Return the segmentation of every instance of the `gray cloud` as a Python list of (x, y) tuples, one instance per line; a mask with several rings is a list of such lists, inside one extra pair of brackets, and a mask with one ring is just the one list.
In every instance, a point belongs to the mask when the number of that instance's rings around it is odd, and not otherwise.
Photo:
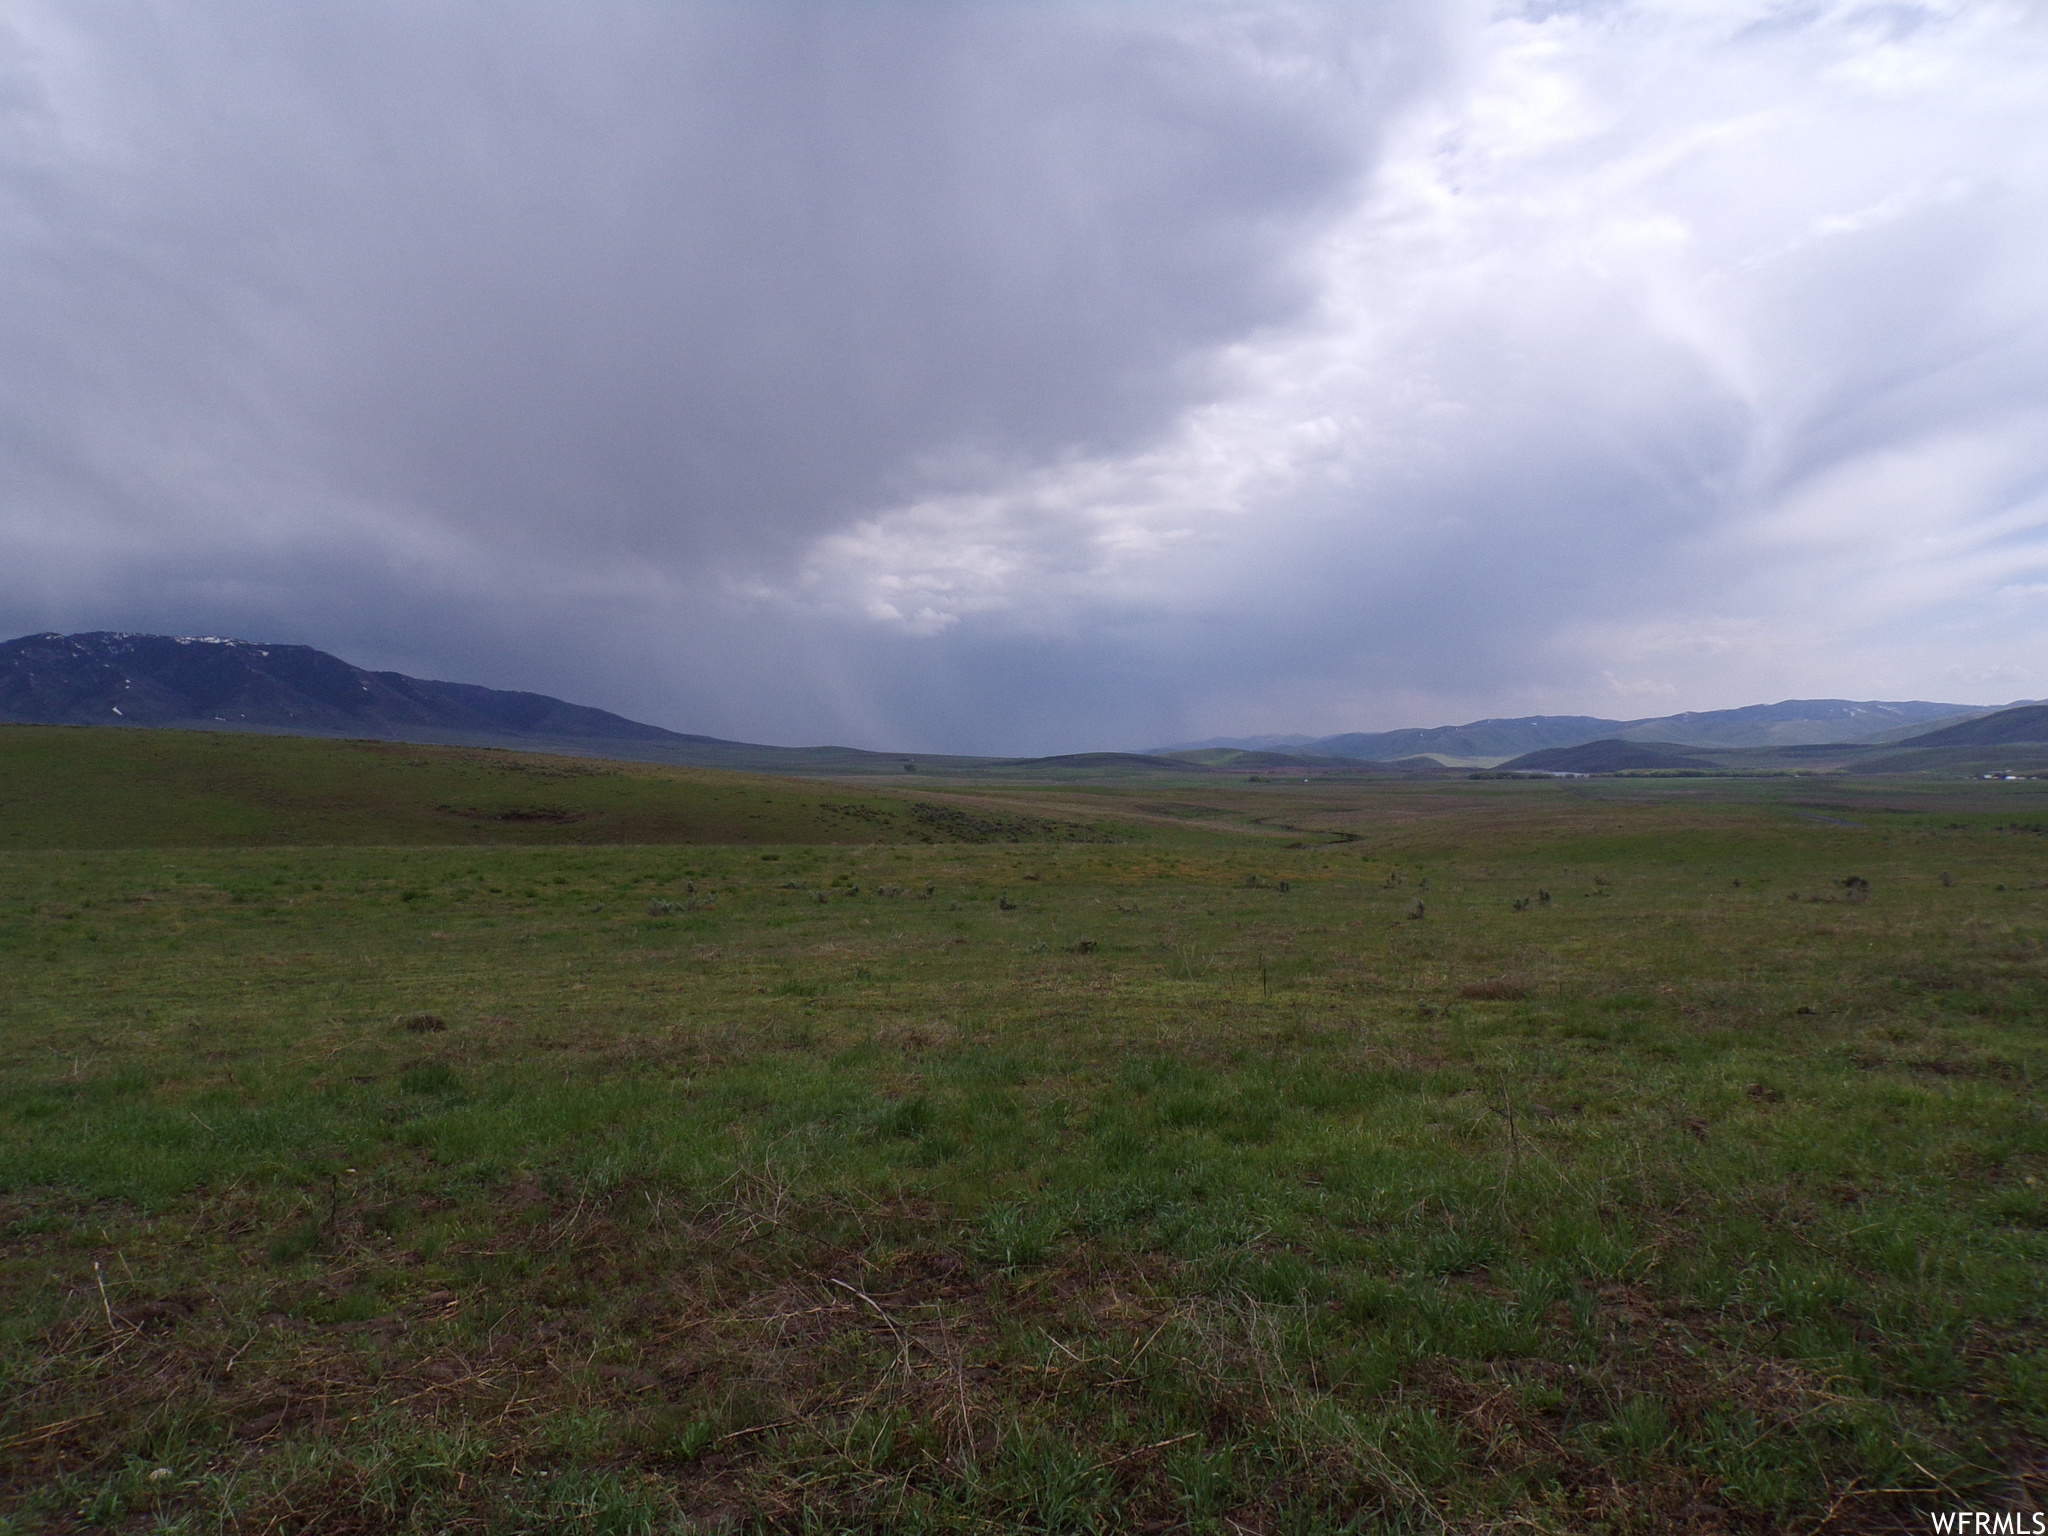
[(200, 17), (145, 0), (81, 10), (30, 0), (0, 35), (0, 614), (12, 631), (122, 626), (310, 641), (369, 664), (555, 692), (685, 729), (773, 740), (1019, 750), (1131, 744), (1220, 730), (1364, 728), (1539, 709), (1645, 713), (1803, 693), (1990, 698), (2047, 692), (2043, 270), (2048, 41), (2031, 12), (1983, 5), (1506, 8), (1267, 4), (724, 4), (209, 6)]

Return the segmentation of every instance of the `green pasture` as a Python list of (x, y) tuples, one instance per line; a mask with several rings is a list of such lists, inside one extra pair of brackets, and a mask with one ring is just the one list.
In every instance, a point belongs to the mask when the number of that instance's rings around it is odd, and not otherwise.
[(1085, 826), (1032, 819), (1004, 823), (909, 796), (811, 781), (501, 750), (220, 732), (0, 725), (0, 849), (112, 849), (299, 845), (850, 844), (897, 841), (1070, 840), (1100, 835)]
[[(2036, 1088), (2048, 1066), (2048, 786), (1457, 782), (988, 791), (947, 841), (512, 845), (553, 822), (433, 831), (432, 846), (284, 846), (29, 849), (17, 793), (0, 877), (0, 1531), (1631, 1532), (1923, 1529), (1925, 1512), (2018, 1499), (2048, 1426), (2048, 1127)], [(852, 802), (835, 786), (627, 769), (619, 827), (678, 781), (732, 783), (736, 807)], [(141, 793), (105, 822), (145, 843)], [(596, 775), (507, 798), (599, 793)], [(276, 825), (317, 831), (303, 798)], [(432, 749), (376, 747), (402, 767)]]

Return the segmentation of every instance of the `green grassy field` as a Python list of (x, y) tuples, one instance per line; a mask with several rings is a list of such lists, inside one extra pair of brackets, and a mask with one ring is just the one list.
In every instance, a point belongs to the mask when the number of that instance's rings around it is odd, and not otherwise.
[(1096, 835), (1084, 827), (1035, 819), (1002, 821), (933, 804), (929, 797), (728, 772), (485, 749), (247, 734), (0, 725), (0, 848), (82, 849), (304, 845), (749, 844), (1061, 840)]
[[(973, 813), (1122, 841), (511, 847), (549, 824), (502, 824), (476, 846), (376, 847), (341, 812), (325, 846), (0, 851), (0, 1531), (1858, 1531), (1927, 1528), (1920, 1512), (2009, 1501), (2038, 1476), (2048, 1423), (2048, 1127), (2037, 1096), (2048, 988), (2048, 785), (1664, 782), (1145, 787), (983, 793)], [(729, 781), (814, 806), (835, 788)], [(6, 827), (33, 829), (13, 781)]]

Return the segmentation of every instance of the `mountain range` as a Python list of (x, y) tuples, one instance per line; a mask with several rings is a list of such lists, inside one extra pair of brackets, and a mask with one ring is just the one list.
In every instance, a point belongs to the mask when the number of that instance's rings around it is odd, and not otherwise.
[(30, 635), (0, 644), (0, 723), (221, 730), (380, 739), (551, 752), (758, 772), (842, 775), (915, 772), (1054, 779), (1092, 779), (1213, 771), (1209, 766), (1128, 753), (1084, 753), (1034, 759), (870, 751), (840, 746), (783, 747), (676, 732), (548, 696), (362, 669), (316, 648), (224, 638), (96, 632)]
[(38, 634), (0, 644), (0, 717), (15, 722), (173, 726), (260, 725), (323, 733), (381, 726), (422, 726), (522, 735), (662, 740), (676, 733), (547, 696), (363, 670), (307, 645), (264, 645), (233, 639), (103, 632), (74, 635)]
[(98, 632), (30, 635), (0, 644), (0, 723), (170, 727), (359, 737), (548, 751), (767, 772), (840, 774), (917, 772), (1088, 779), (1178, 773), (1441, 774), (1456, 766), (1559, 773), (1849, 768), (1859, 772), (2028, 767), (2048, 745), (2048, 705), (1977, 706), (1923, 701), (1801, 700), (1625, 721), (1583, 716), (1534, 716), (1373, 733), (1223, 738), (1145, 753), (1099, 752), (1032, 758), (886, 753), (837, 746), (779, 747), (676, 732), (548, 696), (362, 669), (315, 648), (223, 638)]
[(1979, 706), (1923, 701), (1821, 700), (1795, 700), (1716, 711), (1691, 712), (1626, 721), (1584, 716), (1537, 716), (1480, 720), (1463, 725), (1326, 736), (1220, 738), (1157, 750), (1162, 755), (1221, 749), (1268, 751), (1278, 748), (1305, 757), (1327, 757), (1386, 762), (1427, 755), (1454, 765), (1489, 766), (1533, 751), (1573, 747), (1596, 741), (1638, 741), (1702, 747), (1751, 748), (1901, 740), (1940, 726), (2016, 707), (2012, 705)]
[(223, 638), (97, 632), (68, 635), (43, 633), (0, 643), (0, 723), (148, 726), (326, 735), (539, 750), (762, 771), (901, 772), (910, 757), (844, 748), (781, 748), (680, 733), (548, 696), (362, 669), (315, 648)]

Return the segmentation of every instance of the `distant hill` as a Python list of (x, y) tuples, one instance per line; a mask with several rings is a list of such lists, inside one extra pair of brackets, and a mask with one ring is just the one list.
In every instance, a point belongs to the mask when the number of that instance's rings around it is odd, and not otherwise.
[(2023, 743), (2048, 743), (2048, 705), (2035, 704), (1979, 716), (1961, 723), (1906, 738), (1895, 744), (1902, 748), (1940, 748), (1964, 746), (1999, 746)]
[(1303, 752), (1371, 761), (1388, 761), (1423, 755), (1470, 759), (1496, 759), (1546, 747), (1569, 746), (1615, 734), (1623, 722), (1590, 717), (1564, 716), (1535, 716), (1512, 719), (1487, 719), (1460, 726), (1404, 729), (1374, 733), (1350, 733), (1318, 739), (1302, 746)]
[(1207, 748), (1148, 755), (1153, 762), (1162, 757), (1177, 762), (1227, 769), (1297, 768), (1359, 772), (1363, 766), (1361, 760), (1251, 749)]
[(1178, 755), (1217, 749), (1231, 749), (1245, 751), (1286, 750), (1306, 745), (1315, 739), (1307, 735), (1290, 734), (1241, 737), (1217, 737), (1153, 749), (1155, 755)]
[(1857, 701), (1834, 699), (1806, 699), (1716, 711), (1689, 712), (1628, 723), (1614, 734), (1620, 739), (1665, 742), (1691, 746), (1758, 747), (1860, 742), (1984, 712), (1991, 707), (1920, 701)]
[[(1245, 746), (1285, 743), (1298, 754), (1385, 762), (1420, 755), (1465, 762), (1497, 762), (1533, 751), (1577, 746), (1597, 741), (1640, 741), (1699, 747), (1749, 748), (1898, 740), (1928, 727), (1987, 714), (1997, 707), (1921, 701), (1820, 700), (1796, 700), (1627, 721), (1583, 716), (1538, 716), (1484, 719), (1463, 725), (1335, 735), (1314, 739), (1270, 737), (1214, 740), (1206, 746)], [(1159, 755), (1181, 755), (1189, 748), (1161, 748)]]
[(1703, 747), (1613, 739), (1526, 754), (1499, 765), (1505, 771), (1600, 774), (1678, 770), (1736, 774), (1767, 773), (1844, 773), (1867, 776), (1918, 775), (1973, 777), (2005, 774), (2039, 775), (2048, 770), (2048, 707), (2030, 706), (1922, 735), (1905, 742), (1873, 742), (1754, 747)]
[(1943, 777), (1973, 777), (2008, 774), (2027, 776), (2048, 776), (2048, 743), (2016, 743), (2001, 745), (1967, 745), (1893, 750), (1883, 745), (1873, 749), (1852, 749), (1870, 753), (1844, 765), (1847, 771), (1861, 775), (1939, 775)]
[(0, 720), (12, 723), (265, 726), (301, 731), (374, 733), (376, 728), (426, 727), (504, 735), (714, 743), (716, 738), (686, 736), (549, 696), (367, 671), (309, 646), (260, 644), (233, 639), (99, 632), (73, 635), (37, 634), (0, 644)]
[(1501, 765), (1503, 769), (1551, 772), (1604, 773), (1652, 769), (1711, 769), (1724, 766), (1723, 760), (1669, 743), (1635, 742), (1611, 738), (1567, 747), (1546, 749), (1521, 755)]

